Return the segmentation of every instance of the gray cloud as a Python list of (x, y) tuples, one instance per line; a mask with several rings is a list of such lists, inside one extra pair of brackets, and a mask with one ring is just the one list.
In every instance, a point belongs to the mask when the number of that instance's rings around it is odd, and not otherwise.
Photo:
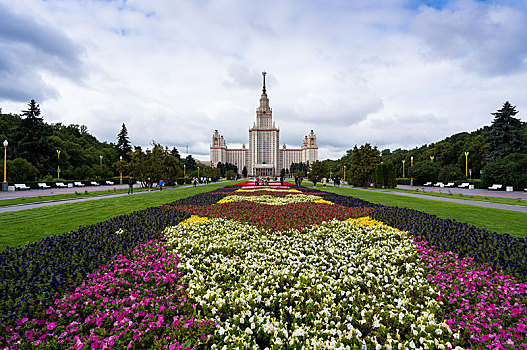
[(80, 55), (83, 51), (70, 39), (61, 32), (47, 25), (39, 23), (26, 14), (20, 14), (13, 12), (6, 6), (0, 3), (0, 51), (3, 55), (0, 59), (0, 81), (2, 81), (2, 88), (0, 88), (0, 98), (18, 101), (26, 101), (30, 98), (42, 99), (55, 98), (58, 94), (56, 88), (45, 82), (41, 76), (43, 71), (71, 79), (78, 79), (82, 76)]
[(485, 75), (496, 75), (509, 74), (527, 69), (527, 15), (523, 12), (514, 7), (470, 0), (453, 1), (452, 4), (441, 9), (423, 6), (413, 21), (412, 29), (417, 36), (424, 40), (429, 49), (424, 52), (429, 59), (449, 59), (457, 61), (468, 71), (473, 71)]

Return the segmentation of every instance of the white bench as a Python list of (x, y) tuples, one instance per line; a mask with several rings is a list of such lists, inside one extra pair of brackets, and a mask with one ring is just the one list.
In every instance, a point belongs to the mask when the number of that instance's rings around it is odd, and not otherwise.
[(446, 184), (445, 187), (453, 187), (455, 184), (451, 182), (450, 182)]
[(30, 190), (30, 187), (28, 187), (24, 184), (14, 184), (15, 188), (15, 190)]
[(91, 181), (90, 184), (94, 186), (100, 186), (100, 184), (95, 181)]
[(39, 188), (42, 189), (46, 189), (51, 187), (45, 183), (38, 183)]
[(469, 187), (469, 183), (463, 183), (457, 187), (461, 188), (468, 188)]
[(85, 185), (80, 182), (74, 182), (74, 186), (80, 187), (84, 187)]
[(494, 184), (490, 187), (487, 188), (490, 190), (498, 190), (502, 188), (503, 186), (500, 184)]
[(56, 187), (61, 188), (67, 188), (68, 186), (61, 182), (57, 182), (56, 185)]
[(445, 185), (441, 182), (438, 182), (432, 186), (439, 187), (444, 187)]
[(432, 184), (432, 182), (426, 182), (426, 183), (422, 185), (424, 186), (431, 186)]
[(106, 181), (106, 184), (109, 185), (114, 185), (114, 182), (112, 181)]

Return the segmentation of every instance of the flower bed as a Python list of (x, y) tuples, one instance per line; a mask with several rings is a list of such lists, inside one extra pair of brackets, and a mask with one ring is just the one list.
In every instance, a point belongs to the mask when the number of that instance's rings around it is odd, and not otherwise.
[[(527, 285), (516, 280), (526, 259), (524, 240), (495, 234), (470, 226), (408, 209), (390, 208), (349, 197), (298, 187), (278, 188), (230, 186), (225, 188), (176, 201), (164, 207), (148, 209), (17, 249), (8, 249), (0, 255), (1, 316), (0, 341), (7, 349), (60, 348), (279, 349), (506, 349), (527, 349), (523, 339), (527, 338)], [(508, 276), (498, 269), (504, 266), (514, 275)], [(236, 201), (220, 203), (223, 199)]]

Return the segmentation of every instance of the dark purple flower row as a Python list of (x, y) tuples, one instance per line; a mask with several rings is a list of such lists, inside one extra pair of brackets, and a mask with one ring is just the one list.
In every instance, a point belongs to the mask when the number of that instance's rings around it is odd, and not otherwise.
[(48, 237), (40, 241), (16, 249), (8, 248), (0, 253), (0, 322), (7, 322), (26, 317), (31, 317), (51, 305), (57, 296), (72, 289), (74, 285), (80, 284), (88, 274), (93, 272), (113, 259), (116, 255), (129, 253), (138, 244), (159, 236), (165, 227), (176, 224), (190, 216), (190, 214), (156, 207), (120, 216), (61, 235)]
[[(236, 189), (231, 188), (234, 186), (227, 186), (229, 187), (222, 188), (218, 190), (210, 192), (202, 193), (189, 197), (180, 199), (173, 202), (166, 204), (170, 206), (185, 205), (197, 205), (202, 206), (211, 205), (222, 199), (228, 195), (228, 192), (231, 192)], [(225, 188), (230, 188), (230, 191), (224, 191)]]
[(489, 264), (495, 270), (503, 270), (514, 275), (520, 281), (527, 281), (527, 239), (515, 237), (505, 234), (500, 234), (476, 227), (472, 225), (458, 222), (450, 219), (442, 219), (430, 214), (406, 208), (389, 207), (378, 209), (369, 216), (393, 227), (410, 232), (416, 236), (420, 236), (439, 251), (444, 252), (450, 251), (458, 254), (460, 258), (471, 257), (477, 262)]

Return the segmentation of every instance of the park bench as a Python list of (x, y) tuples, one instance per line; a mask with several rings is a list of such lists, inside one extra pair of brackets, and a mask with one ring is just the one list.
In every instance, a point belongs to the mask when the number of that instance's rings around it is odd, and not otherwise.
[(74, 182), (74, 186), (80, 187), (84, 187), (85, 185), (80, 182)]
[(100, 186), (100, 184), (95, 181), (91, 181), (90, 184), (94, 186)]
[(114, 185), (114, 182), (112, 181), (106, 181), (106, 184), (109, 185)]
[(15, 190), (30, 190), (30, 187), (28, 187), (24, 184), (15, 184), (14, 187), (15, 185)]
[(66, 186), (63, 182), (57, 182), (56, 185), (56, 187), (61, 188), (67, 188), (67, 184)]
[(455, 184), (451, 182), (450, 182), (446, 184), (445, 187), (453, 187)]
[(444, 184), (441, 182), (438, 182), (432, 186), (439, 187), (444, 187)]
[(498, 190), (502, 188), (503, 186), (500, 184), (494, 184), (491, 186), (487, 188), (490, 190)]
[(424, 186), (432, 186), (432, 182), (427, 182), (422, 185)]
[(45, 183), (38, 183), (39, 189), (47, 189), (51, 187)]
[(469, 183), (463, 183), (457, 187), (461, 188), (468, 188), (469, 187)]

